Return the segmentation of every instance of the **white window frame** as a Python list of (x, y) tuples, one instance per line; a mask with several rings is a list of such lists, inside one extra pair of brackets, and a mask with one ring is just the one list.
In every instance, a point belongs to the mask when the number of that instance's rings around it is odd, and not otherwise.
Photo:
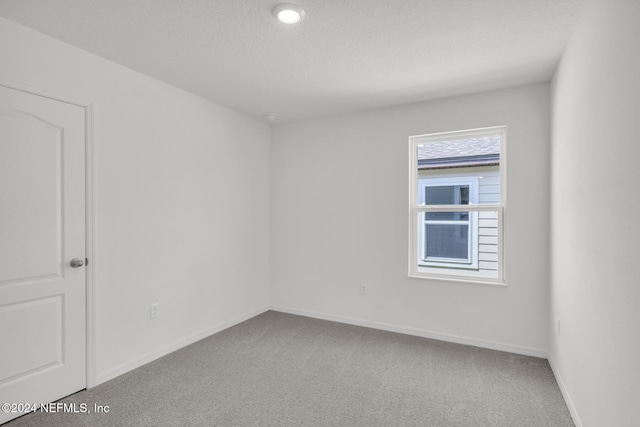
[[(436, 258), (428, 259), (425, 252), (425, 239), (427, 222), (434, 224), (444, 224), (448, 222), (444, 221), (428, 221), (424, 219), (425, 212), (420, 212), (420, 225), (418, 228), (418, 243), (420, 246), (418, 263), (425, 266), (438, 267), (478, 269), (478, 244), (477, 240), (478, 220), (477, 212), (469, 212), (468, 229), (468, 256), (466, 260), (462, 261), (458, 259)], [(418, 178), (418, 204), (424, 204), (424, 200), (425, 188), (429, 187), (448, 186), (469, 186), (469, 205), (455, 205), (462, 206), (476, 205), (478, 202), (478, 178), (473, 176), (454, 176), (456, 177), (438, 178), (434, 178), (424, 177)], [(460, 221), (455, 221), (450, 224), (460, 225), (465, 224)]]
[[(506, 172), (507, 168), (506, 155), (506, 126), (491, 127), (413, 136), (409, 137), (409, 255), (408, 276), (413, 278), (434, 279), (496, 285), (506, 285), (504, 243), (505, 237), (506, 185)], [(424, 184), (425, 177), (418, 176), (418, 163), (417, 154), (419, 145), (438, 142), (489, 136), (499, 135), (500, 141), (500, 204), (481, 204), (471, 202), (471, 190), (469, 205), (425, 205), (419, 201), (419, 190)], [(470, 212), (470, 222), (473, 216), (477, 222), (478, 212), (497, 212), (498, 240), (498, 268), (496, 273), (490, 273), (477, 270), (478, 258), (476, 254), (474, 267), (458, 268), (450, 263), (424, 262), (422, 249), (424, 222), (424, 212)], [(465, 176), (452, 178), (459, 182), (469, 179)], [(477, 248), (477, 242), (471, 243)]]

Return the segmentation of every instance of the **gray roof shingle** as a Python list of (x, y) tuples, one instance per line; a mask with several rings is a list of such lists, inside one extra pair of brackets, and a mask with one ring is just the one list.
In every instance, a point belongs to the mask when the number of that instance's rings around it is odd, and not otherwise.
[(418, 160), (429, 159), (438, 159), (456, 157), (460, 157), (475, 156), (489, 154), (500, 154), (500, 141), (499, 136), (493, 136), (455, 140), (430, 142), (418, 145)]
[(453, 140), (443, 141), (428, 142), (418, 145), (418, 168), (422, 169), (473, 166), (482, 165), (499, 164), (500, 155), (500, 139), (498, 135), (492, 136)]

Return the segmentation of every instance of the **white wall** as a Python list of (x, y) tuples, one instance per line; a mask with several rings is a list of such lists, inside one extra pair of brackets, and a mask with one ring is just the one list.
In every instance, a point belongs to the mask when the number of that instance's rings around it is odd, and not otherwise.
[[(96, 243), (97, 380), (105, 380), (218, 327), (264, 309), (269, 306), (268, 270), (270, 185), (270, 129), (267, 125), (6, 20), (0, 17), (0, 78), (35, 86), (95, 104)], [(161, 317), (149, 321), (149, 304), (160, 302)]]
[[(271, 281), (273, 306), (282, 310), (465, 342), (546, 357), (548, 333), (549, 267), (548, 259), (549, 197), (549, 84), (538, 85), (452, 98), (274, 127), (272, 142)], [(412, 135), (493, 126), (508, 125), (507, 172), (508, 199), (506, 233), (508, 287), (503, 287), (407, 278), (408, 226), (408, 137)], [(367, 296), (359, 295), (360, 284), (368, 285)]]
[[(640, 33), (638, 29), (640, 3), (636, 0), (601, 0), (588, 9), (574, 33), (554, 80), (553, 91), (552, 186), (552, 266), (550, 359), (578, 426), (590, 427), (611, 426), (625, 427), (638, 425), (640, 418), (640, 237), (638, 182), (640, 178), (640, 146), (638, 142), (640, 105)], [(560, 337), (555, 330), (555, 321), (560, 318)]]

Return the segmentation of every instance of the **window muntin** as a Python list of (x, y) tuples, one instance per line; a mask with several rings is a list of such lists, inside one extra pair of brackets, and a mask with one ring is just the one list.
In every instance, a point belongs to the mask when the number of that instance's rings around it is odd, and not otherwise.
[(506, 127), (496, 127), (475, 130), (410, 137), (410, 209), (411, 213), (409, 275), (413, 277), (427, 277), (493, 283), (503, 283), (503, 219), (506, 169), (505, 161)]

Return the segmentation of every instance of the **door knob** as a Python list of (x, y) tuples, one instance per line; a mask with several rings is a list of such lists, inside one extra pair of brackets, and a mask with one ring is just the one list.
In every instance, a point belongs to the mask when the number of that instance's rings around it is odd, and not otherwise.
[(77, 258), (75, 258), (70, 261), (70, 266), (73, 268), (78, 268), (83, 266), (84, 264), (84, 260)]

